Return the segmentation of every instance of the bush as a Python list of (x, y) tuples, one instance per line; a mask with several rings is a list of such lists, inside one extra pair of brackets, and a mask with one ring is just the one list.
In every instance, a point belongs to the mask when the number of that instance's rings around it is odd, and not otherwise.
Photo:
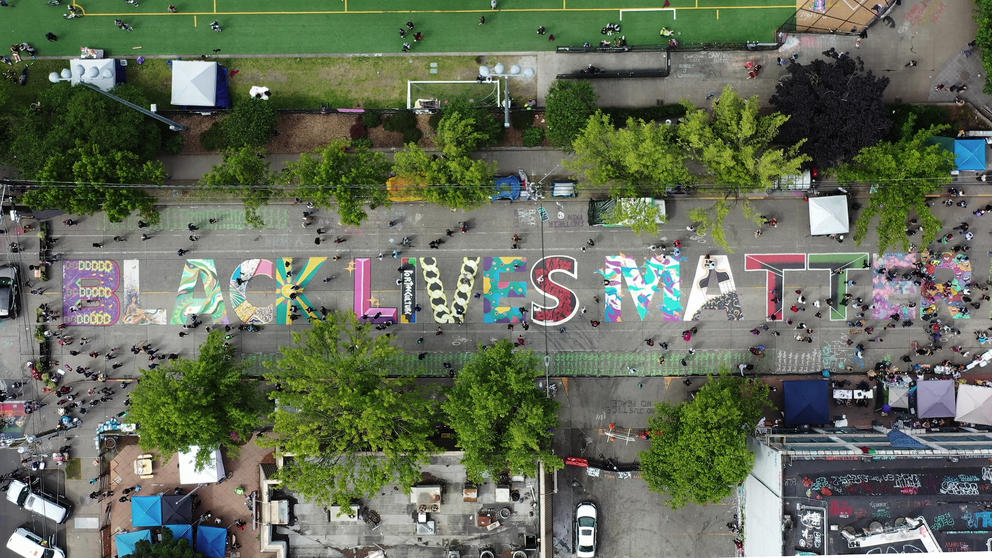
[(224, 142), (223, 148), (258, 147), (264, 147), (275, 133), (278, 120), (278, 114), (273, 104), (265, 100), (252, 98), (238, 103), (224, 120), (222, 126)]
[(542, 127), (532, 127), (525, 130), (522, 135), (523, 145), (526, 147), (534, 147), (542, 145), (544, 143), (545, 135), (545, 129)]
[(428, 120), (428, 123), (431, 129), (436, 132), (439, 124), (443, 116), (443, 113), (439, 111), (431, 113), (431, 114)]
[(417, 126), (416, 115), (411, 111), (404, 110), (393, 114), (389, 118), (384, 121), (383, 126), (385, 130), (400, 132), (403, 134), (403, 143), (416, 143), (422, 138), (422, 133)]
[(663, 123), (667, 120), (675, 121), (684, 116), (686, 112), (684, 105), (662, 105), (638, 108), (614, 107), (608, 107), (600, 109), (604, 114), (609, 115), (614, 123), (618, 128), (622, 128), (626, 126), (626, 122), (629, 118), (640, 119), (646, 121), (654, 121), (659, 123)]
[(903, 136), (903, 128), (911, 116), (916, 117), (909, 135), (915, 134), (917, 131), (939, 125), (950, 125), (952, 130), (960, 129), (952, 119), (950, 111), (945, 107), (921, 105), (897, 104), (888, 104), (887, 108), (893, 123), (888, 135), (888, 139), (893, 142), (898, 142)]
[(364, 147), (369, 148), (373, 148), (373, 142), (367, 137), (352, 139), (351, 145), (352, 149)]
[(534, 112), (531, 110), (515, 110), (510, 112), (510, 121), (511, 125), (514, 129), (523, 131), (527, 130), (533, 126), (534, 118)]
[(363, 118), (357, 118), (354, 124), (353, 123), (349, 130), (350, 139), (355, 140), (361, 138), (366, 138), (368, 135), (368, 131), (365, 126), (363, 122)]
[(222, 126), (222, 121), (215, 121), (208, 129), (200, 134), (199, 138), (202, 148), (209, 151), (222, 150), (224, 141)]
[(166, 154), (173, 155), (177, 155), (182, 152), (183, 142), (183, 138), (182, 134), (170, 132), (168, 134), (163, 136), (163, 142), (162, 149)]
[(382, 123), (381, 115), (377, 112), (371, 111), (367, 111), (361, 114), (361, 119), (365, 127), (369, 129), (374, 128), (378, 126)]

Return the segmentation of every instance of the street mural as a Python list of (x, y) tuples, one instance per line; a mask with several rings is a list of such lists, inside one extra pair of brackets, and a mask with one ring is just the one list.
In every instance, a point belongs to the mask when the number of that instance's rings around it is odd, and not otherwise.
[[(443, 278), (437, 257), (401, 258), (394, 288), (373, 291), (373, 258), (355, 257), (343, 269), (350, 274), (354, 290), (353, 310), (360, 319), (375, 323), (416, 323), (418, 313), (427, 310), (435, 324), (459, 324), (481, 314), (483, 323), (508, 324), (525, 322), (545, 326), (559, 326), (575, 319), (590, 302), (602, 306), (604, 322), (641, 321), (697, 321), (709, 316), (741, 321), (744, 313), (728, 255), (719, 254), (699, 256), (683, 306), (682, 267), (687, 258), (653, 254), (644, 259), (621, 253), (604, 257), (602, 268), (592, 270), (602, 283), (601, 295), (588, 302), (580, 299), (575, 286), (581, 283), (577, 259), (564, 255), (550, 255), (534, 261), (518, 256), (462, 257), (457, 277)], [(152, 308), (141, 297), (139, 260), (65, 260), (63, 268), (63, 314), (67, 325), (183, 325), (195, 313), (201, 321), (229, 324), (228, 303), (241, 323), (287, 325), (298, 319), (319, 319), (322, 314), (307, 287), (328, 262), (326, 257), (249, 259), (236, 265), (227, 281), (220, 281), (215, 259), (184, 259), (172, 308)], [(789, 271), (821, 271), (829, 289), (828, 301), (820, 310), (834, 320), (849, 320), (848, 307), (873, 305), (870, 314), (879, 320), (897, 314), (904, 319), (933, 315), (946, 308), (952, 318), (969, 319), (968, 284), (973, 270), (967, 255), (951, 252), (873, 255), (864, 252), (744, 254), (744, 270), (764, 273), (764, 320), (784, 320), (788, 309), (808, 304), (787, 288)], [(937, 277), (932, 281), (913, 280), (909, 272), (917, 268)], [(378, 262), (377, 275), (392, 273)], [(426, 294), (424, 308), (417, 303), (419, 292)], [(472, 299), (480, 299), (479, 310), (472, 309)], [(481, 273), (481, 288), (476, 292), (476, 279)], [(258, 287), (275, 283), (271, 292)]]

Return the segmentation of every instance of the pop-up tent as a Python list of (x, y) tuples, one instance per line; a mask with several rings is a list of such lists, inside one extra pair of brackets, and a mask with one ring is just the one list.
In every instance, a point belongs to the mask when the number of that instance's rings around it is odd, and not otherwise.
[(890, 407), (908, 409), (909, 407), (909, 400), (910, 388), (906, 386), (899, 386), (895, 385), (888, 388), (888, 403)]
[(115, 540), (117, 548), (117, 555), (121, 557), (128, 556), (135, 552), (138, 541), (144, 540), (151, 541), (151, 531), (147, 529), (115, 535)]
[(179, 525), (171, 525), (167, 524), (162, 527), (168, 529), (173, 533), (173, 538), (178, 539), (183, 538), (187, 540), (192, 548), (194, 543), (192, 526), (187, 524)]
[(179, 453), (179, 470), (180, 484), (204, 484), (216, 482), (225, 476), (225, 471), (222, 456), (219, 449), (213, 450), (209, 459), (202, 467), (198, 467), (196, 463), (196, 455), (199, 450), (199, 446), (190, 446), (189, 451)]
[(225, 558), (226, 552), (226, 544), (227, 530), (223, 528), (199, 525), (197, 529), (196, 540), (196, 551), (202, 553), (208, 558)]
[(176, 60), (170, 61), (172, 72), (172, 87), (171, 104), (181, 106), (200, 108), (230, 108), (231, 104), (228, 86), (227, 69), (215, 62)]
[(162, 495), (156, 495), (154, 496), (136, 496), (131, 498), (132, 506), (132, 524), (136, 527), (150, 527), (162, 525)]
[(950, 417), (955, 416), (955, 393), (953, 380), (930, 380), (918, 382), (917, 387), (917, 413), (919, 418), (927, 418)]
[(836, 196), (825, 196), (808, 199), (808, 205), (810, 224), (810, 235), (845, 234), (849, 232), (849, 216), (846, 196), (840, 195)]
[(161, 519), (163, 524), (171, 524), (192, 523), (192, 496), (176, 495), (170, 494), (162, 496), (161, 511)]
[(820, 425), (830, 422), (829, 409), (829, 382), (825, 380), (795, 380), (782, 382), (785, 402), (785, 424), (789, 426), (798, 425)]
[(966, 384), (960, 384), (958, 388), (955, 420), (959, 422), (986, 425), (992, 425), (992, 388)]
[(986, 142), (982, 139), (956, 139), (954, 142), (954, 151), (957, 170), (976, 171), (982, 171), (986, 170)]
[(492, 196), (492, 200), (508, 199), (509, 200), (516, 200), (520, 198), (521, 184), (520, 179), (514, 175), (509, 175), (504, 177), (500, 177), (496, 179), (496, 193)]

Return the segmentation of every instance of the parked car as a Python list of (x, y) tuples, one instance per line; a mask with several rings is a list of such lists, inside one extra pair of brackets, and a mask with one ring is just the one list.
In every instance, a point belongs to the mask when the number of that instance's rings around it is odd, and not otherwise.
[(594, 558), (597, 550), (598, 522), (598, 509), (595, 503), (587, 501), (581, 502), (576, 507), (574, 524), (575, 550), (577, 558)]
[(0, 319), (8, 319), (15, 318), (19, 312), (20, 287), (19, 270), (17, 264), (5, 264), (0, 267)]
[(47, 541), (36, 534), (24, 528), (17, 528), (8, 540), (6, 546), (7, 549), (24, 558), (66, 558), (65, 552), (61, 549), (52, 545)]
[(47, 518), (60, 524), (64, 522), (68, 516), (68, 512), (67, 508), (40, 494), (32, 492), (30, 486), (19, 480), (12, 480), (7, 491), (7, 500), (22, 508)]

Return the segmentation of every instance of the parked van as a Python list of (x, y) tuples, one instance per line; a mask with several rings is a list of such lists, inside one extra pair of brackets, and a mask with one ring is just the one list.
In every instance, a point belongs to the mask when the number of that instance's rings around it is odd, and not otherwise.
[(28, 485), (18, 480), (12, 480), (7, 491), (7, 500), (23, 508), (61, 524), (67, 519), (68, 511), (65, 507), (39, 494), (33, 493)]
[(17, 555), (26, 558), (67, 558), (62, 549), (49, 545), (47, 541), (43, 539), (34, 533), (23, 528), (17, 528), (7, 541), (6, 548)]

